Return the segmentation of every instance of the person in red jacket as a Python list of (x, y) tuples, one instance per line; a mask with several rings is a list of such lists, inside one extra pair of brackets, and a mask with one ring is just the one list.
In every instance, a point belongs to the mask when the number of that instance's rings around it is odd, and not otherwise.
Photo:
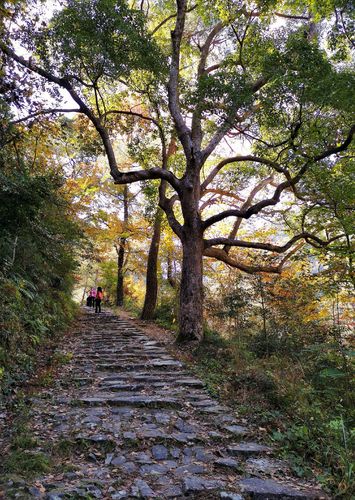
[(102, 289), (103, 288), (99, 287), (97, 289), (95, 303), (95, 313), (101, 313), (101, 303), (103, 298), (103, 294)]
[(94, 308), (95, 306), (96, 291), (95, 288), (92, 287), (90, 290), (89, 296), (88, 299), (88, 306)]

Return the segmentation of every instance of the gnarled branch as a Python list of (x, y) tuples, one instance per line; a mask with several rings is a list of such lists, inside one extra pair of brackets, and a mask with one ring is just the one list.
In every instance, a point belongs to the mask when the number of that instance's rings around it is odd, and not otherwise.
[(227, 158), (218, 163), (209, 174), (205, 180), (201, 185), (201, 192), (204, 192), (209, 184), (213, 181), (223, 167), (231, 163), (234, 163), (246, 161), (250, 161), (264, 164), (270, 166), (279, 173), (283, 173), (284, 175), (288, 175), (288, 171), (275, 161), (270, 160), (266, 158), (261, 158), (257, 156), (253, 155), (238, 155), (233, 157)]
[(232, 257), (221, 249), (217, 248), (208, 248), (204, 250), (203, 255), (207, 257), (211, 257), (223, 262), (230, 266), (241, 270), (249, 274), (252, 274), (260, 272), (273, 273), (280, 274), (281, 270), (280, 266), (272, 266), (252, 265), (244, 263), (237, 259)]
[(160, 179), (165, 180), (171, 184), (178, 193), (181, 189), (181, 183), (179, 179), (175, 177), (173, 173), (164, 169), (158, 167), (154, 167), (146, 170), (141, 170), (126, 172), (120, 172), (118, 177), (114, 178), (115, 184), (126, 184), (141, 181), (152, 179)]
[(247, 219), (260, 212), (264, 207), (276, 205), (280, 200), (282, 192), (289, 187), (293, 187), (297, 184), (313, 163), (317, 162), (347, 149), (351, 143), (355, 132), (355, 126), (352, 126), (345, 140), (338, 146), (334, 146), (330, 147), (320, 154), (308, 159), (308, 160), (294, 177), (290, 178), (288, 174), (288, 179), (277, 186), (272, 197), (258, 202), (247, 209), (233, 209), (227, 210), (215, 215), (204, 221), (203, 226), (204, 230), (212, 225), (229, 217), (239, 217)]
[[(198, 83), (204, 74), (205, 74), (206, 64), (209, 52), (214, 39), (222, 30), (224, 26), (223, 22), (218, 22), (209, 33), (205, 42), (201, 49), (200, 59), (197, 71), (197, 77)], [(201, 113), (201, 108), (199, 103), (197, 103), (194, 110), (192, 118), (192, 123), (191, 127), (192, 139), (196, 149), (199, 150), (201, 146), (202, 138)]]
[(182, 233), (183, 233), (181, 224), (178, 222), (175, 216), (173, 208), (174, 200), (175, 196), (169, 199), (164, 197), (165, 198), (160, 198), (159, 205), (164, 211), (168, 220), (170, 226), (178, 237), (181, 239), (182, 237)]
[[(253, 200), (258, 192), (262, 190), (264, 187), (273, 182), (273, 176), (269, 176), (258, 183), (252, 190), (249, 195), (247, 199), (243, 204), (241, 208), (244, 210), (250, 207)], [(229, 235), (229, 239), (235, 239), (238, 232), (243, 219), (238, 216)], [(230, 246), (226, 245), (224, 246), (224, 250), (227, 254), (230, 250)]]
[[(175, 13), (170, 15), (159, 23), (156, 27), (152, 30), (151, 35), (153, 35), (163, 26), (170, 20), (175, 18), (177, 16), (177, 12)], [(195, 9), (196, 9), (197, 5), (195, 5), (185, 11), (188, 13), (191, 12)]]
[(320, 247), (325, 247), (334, 241), (346, 235), (338, 235), (325, 241), (311, 233), (305, 232), (294, 236), (288, 242), (283, 245), (275, 245), (271, 243), (255, 242), (222, 237), (205, 240), (204, 241), (205, 248), (209, 248), (216, 245), (226, 245), (236, 247), (249, 248), (263, 250), (280, 254), (285, 252), (291, 248), (294, 244), (303, 239), (309, 243), (315, 242)]
[(78, 104), (81, 113), (85, 114), (93, 124), (101, 138), (106, 152), (112, 177), (116, 180), (118, 179), (121, 173), (118, 168), (112, 145), (107, 131), (100, 120), (81, 98), (75, 90), (68, 79), (58, 77), (34, 63), (32, 58), (27, 59), (15, 53), (12, 49), (2, 42), (0, 42), (0, 49), (9, 57), (24, 67), (37, 74), (49, 81), (56, 84), (67, 91), (74, 101)]

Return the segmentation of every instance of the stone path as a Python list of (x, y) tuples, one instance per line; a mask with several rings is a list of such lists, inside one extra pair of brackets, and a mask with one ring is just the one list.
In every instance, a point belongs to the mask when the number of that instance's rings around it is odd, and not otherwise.
[(79, 320), (78, 331), (72, 345), (64, 346), (73, 352), (73, 359), (60, 373), (53, 390), (44, 389), (32, 399), (31, 424), (40, 444), (38, 450), (51, 454), (55, 469), (26, 485), (8, 482), (8, 498), (45, 498), (49, 500), (58, 500), (62, 498), (112, 499), (135, 498), (176, 498), (225, 499), (324, 498), (318, 490), (304, 490), (293, 481), (284, 484), (288, 472), (285, 464), (272, 458), (272, 449), (248, 439), (248, 429), (237, 421), (231, 409), (223, 406), (209, 396), (200, 380), (192, 376), (181, 363), (170, 356), (162, 344), (147, 337), (127, 320), (121, 320), (108, 311), (97, 316), (87, 309)]

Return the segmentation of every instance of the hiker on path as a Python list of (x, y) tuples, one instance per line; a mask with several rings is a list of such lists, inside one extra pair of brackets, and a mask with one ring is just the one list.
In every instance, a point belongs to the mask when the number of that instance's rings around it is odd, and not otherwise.
[(99, 287), (97, 289), (95, 303), (95, 313), (101, 313), (101, 303), (103, 298), (103, 294), (102, 289), (103, 288)]
[(91, 288), (89, 296), (90, 300), (90, 305), (93, 309), (95, 306), (96, 292), (95, 288)]

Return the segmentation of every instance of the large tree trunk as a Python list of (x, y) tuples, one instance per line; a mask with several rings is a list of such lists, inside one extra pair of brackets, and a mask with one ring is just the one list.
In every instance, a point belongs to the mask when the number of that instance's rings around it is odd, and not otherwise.
[[(116, 249), (118, 256), (117, 280), (116, 297), (116, 306), (123, 306), (124, 300), (124, 274), (125, 254), (126, 244), (127, 238), (121, 237), (119, 240), (118, 246)], [(128, 222), (129, 213), (128, 212), (128, 188), (126, 184), (124, 187), (123, 196), (124, 226), (123, 228), (126, 232), (126, 226)]]
[(117, 277), (116, 300), (116, 306), (123, 306), (124, 298), (124, 268), (123, 270), (124, 264), (125, 251), (126, 239), (121, 237), (118, 248), (118, 257), (117, 264), (118, 262)]
[(180, 296), (179, 327), (179, 333), (176, 342), (201, 341), (203, 337), (203, 267), (202, 263), (203, 245), (202, 235), (191, 232), (184, 237), (182, 242), (183, 250), (182, 275), (181, 277)]
[[(161, 235), (161, 226), (163, 214), (162, 210), (158, 207), (155, 217), (153, 235), (150, 246), (147, 264), (145, 301), (141, 315), (141, 319), (148, 320), (153, 318), (156, 306), (158, 293), (158, 276), (157, 278), (159, 248)], [(167, 169), (167, 162), (168, 158), (176, 153), (176, 141), (175, 136), (171, 137), (167, 153), (165, 150), (165, 141), (164, 136), (161, 136), (162, 140), (162, 146), (163, 168)], [(166, 191), (166, 182), (162, 180), (159, 190), (159, 196), (164, 198)]]
[(169, 251), (167, 258), (167, 278), (168, 282), (173, 289), (174, 289), (177, 287), (177, 283), (175, 274), (173, 270), (173, 263), (172, 256)]
[(157, 275), (158, 259), (159, 248), (161, 233), (162, 213), (161, 209), (157, 209), (155, 218), (153, 235), (150, 246), (147, 263), (146, 284), (146, 289), (144, 305), (141, 315), (141, 319), (148, 320), (153, 318), (156, 306), (158, 291), (158, 279)]
[(200, 182), (199, 177), (200, 165), (193, 156), (187, 169), (189, 173), (184, 179), (186, 189), (180, 198), (184, 222), (180, 237), (183, 250), (183, 255), (181, 279), (180, 292), (179, 333), (177, 338), (177, 342), (201, 341), (203, 337), (203, 232), (199, 210), (200, 190)]
[(182, 229), (181, 238), (183, 256), (182, 261), (180, 293), (179, 328), (179, 333), (177, 338), (177, 342), (188, 342), (194, 340), (201, 341), (203, 337), (203, 287), (202, 282), (203, 268), (202, 264), (203, 246), (203, 231), (198, 207), (200, 195), (200, 188), (197, 168), (191, 168), (192, 175), (186, 178), (186, 183), (190, 188), (181, 199), (181, 207), (185, 222)]

